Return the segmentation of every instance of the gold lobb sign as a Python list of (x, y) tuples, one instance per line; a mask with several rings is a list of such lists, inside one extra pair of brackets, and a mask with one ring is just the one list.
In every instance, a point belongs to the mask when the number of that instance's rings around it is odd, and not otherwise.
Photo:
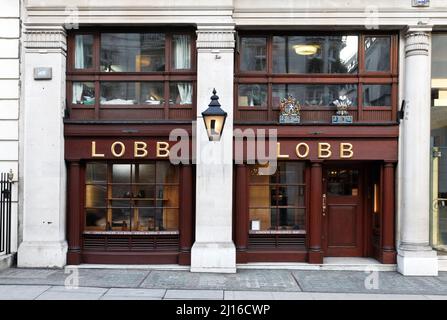
[[(133, 144), (133, 156), (136, 158), (144, 158), (148, 156), (148, 143), (141, 141), (135, 141)], [(126, 144), (120, 141), (114, 141), (110, 147), (110, 151), (113, 157), (118, 158), (123, 157), (126, 152)], [(170, 145), (166, 142), (158, 141), (156, 144), (156, 158), (168, 158), (170, 153), (169, 149)], [(94, 158), (104, 158), (105, 154), (97, 151), (96, 141), (91, 141), (91, 156)]]
[[(333, 158), (348, 159), (352, 158), (354, 155), (354, 148), (352, 143), (344, 142), (337, 143), (339, 155), (338, 153), (337, 155), (331, 143), (325, 142), (319, 142), (316, 144), (317, 150), (317, 155), (319, 159), (329, 159)], [(131, 148), (132, 152), (134, 158), (146, 158), (149, 154), (149, 148), (148, 143), (141, 141), (135, 141), (131, 144), (120, 141), (115, 141), (110, 144), (109, 150), (113, 158), (120, 158), (125, 155), (127, 148)], [(162, 141), (157, 141), (155, 144), (155, 158), (169, 158), (170, 152), (170, 143)], [(309, 144), (305, 142), (296, 143), (295, 152), (297, 159), (304, 159), (309, 157), (311, 148)], [(91, 158), (106, 158), (105, 150), (99, 150), (95, 141), (91, 141)], [(276, 153), (278, 159), (290, 159), (290, 154), (283, 154), (281, 150), (281, 143), (278, 141)]]

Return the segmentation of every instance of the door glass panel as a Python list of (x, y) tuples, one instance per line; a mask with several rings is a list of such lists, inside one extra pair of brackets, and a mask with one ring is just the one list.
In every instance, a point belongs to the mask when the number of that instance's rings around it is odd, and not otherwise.
[(333, 196), (358, 196), (359, 190), (358, 183), (358, 179), (359, 173), (357, 169), (329, 169), (327, 176), (327, 194)]

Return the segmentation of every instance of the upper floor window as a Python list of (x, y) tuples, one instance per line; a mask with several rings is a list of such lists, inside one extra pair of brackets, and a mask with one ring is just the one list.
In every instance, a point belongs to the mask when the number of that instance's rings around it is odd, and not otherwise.
[(235, 121), (265, 121), (278, 122), (280, 100), (290, 95), (297, 99), (302, 108), (301, 123), (330, 123), (331, 117), (336, 111), (336, 100), (342, 97), (347, 97), (351, 103), (348, 111), (354, 118), (354, 122), (391, 122), (396, 120), (397, 103), (398, 65), (397, 34), (377, 34), (349, 32), (330, 33), (282, 32), (240, 32), (239, 43), (236, 55), (236, 73), (235, 78), (237, 95), (235, 99)]
[(125, 30), (118, 32), (107, 29), (103, 32), (83, 31), (69, 35), (69, 45), (67, 75), (67, 102), (70, 119), (133, 119), (137, 120), (146, 119), (150, 120), (157, 119), (191, 120), (195, 114), (194, 109), (196, 74), (196, 69), (194, 49), (195, 41), (193, 32), (184, 30), (165, 32), (158, 31), (138, 32)]

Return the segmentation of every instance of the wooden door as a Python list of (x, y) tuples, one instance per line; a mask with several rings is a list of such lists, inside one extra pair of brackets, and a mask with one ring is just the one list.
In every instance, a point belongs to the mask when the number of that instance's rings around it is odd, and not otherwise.
[(363, 170), (359, 167), (329, 167), (325, 169), (324, 180), (323, 209), (323, 246), (325, 256), (342, 257), (354, 257), (363, 255), (363, 221), (362, 198), (363, 192), (362, 188), (363, 176)]

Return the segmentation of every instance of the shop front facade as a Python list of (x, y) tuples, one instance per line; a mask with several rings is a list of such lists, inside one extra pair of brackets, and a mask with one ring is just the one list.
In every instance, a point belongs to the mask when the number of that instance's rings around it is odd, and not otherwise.
[[(135, 10), (134, 4), (109, 8), (81, 6), (74, 8), (76, 27), (67, 27), (67, 14), (56, 4), (47, 10), (27, 1), (24, 28), (24, 130), (23, 241), (18, 251), (19, 266), (57, 266), (87, 264), (174, 264), (190, 266), (192, 272), (235, 272), (237, 265), (256, 263), (300, 263), (323, 264), (326, 257), (368, 257), (384, 264), (396, 264), (402, 274), (437, 274), (438, 258), (430, 243), (430, 160), (425, 149), (429, 150), (430, 56), (431, 30), (436, 27), (436, 1), (426, 12), (431, 22), (409, 15), (393, 21), (383, 18), (374, 29), (364, 23), (368, 16), (360, 3), (355, 9), (359, 17), (347, 19), (333, 7), (334, 17), (311, 17), (302, 15), (309, 7), (292, 6), (293, 18), (264, 1), (260, 11), (244, 1), (221, 1), (216, 9), (192, 2), (181, 7), (152, 4)], [(219, 141), (209, 141), (202, 115), (215, 89), (227, 118)], [(51, 68), (51, 78), (39, 79), (29, 70)], [(272, 156), (267, 163), (249, 151), (261, 149)], [(399, 13), (404, 9), (390, 6), (387, 10)]]

